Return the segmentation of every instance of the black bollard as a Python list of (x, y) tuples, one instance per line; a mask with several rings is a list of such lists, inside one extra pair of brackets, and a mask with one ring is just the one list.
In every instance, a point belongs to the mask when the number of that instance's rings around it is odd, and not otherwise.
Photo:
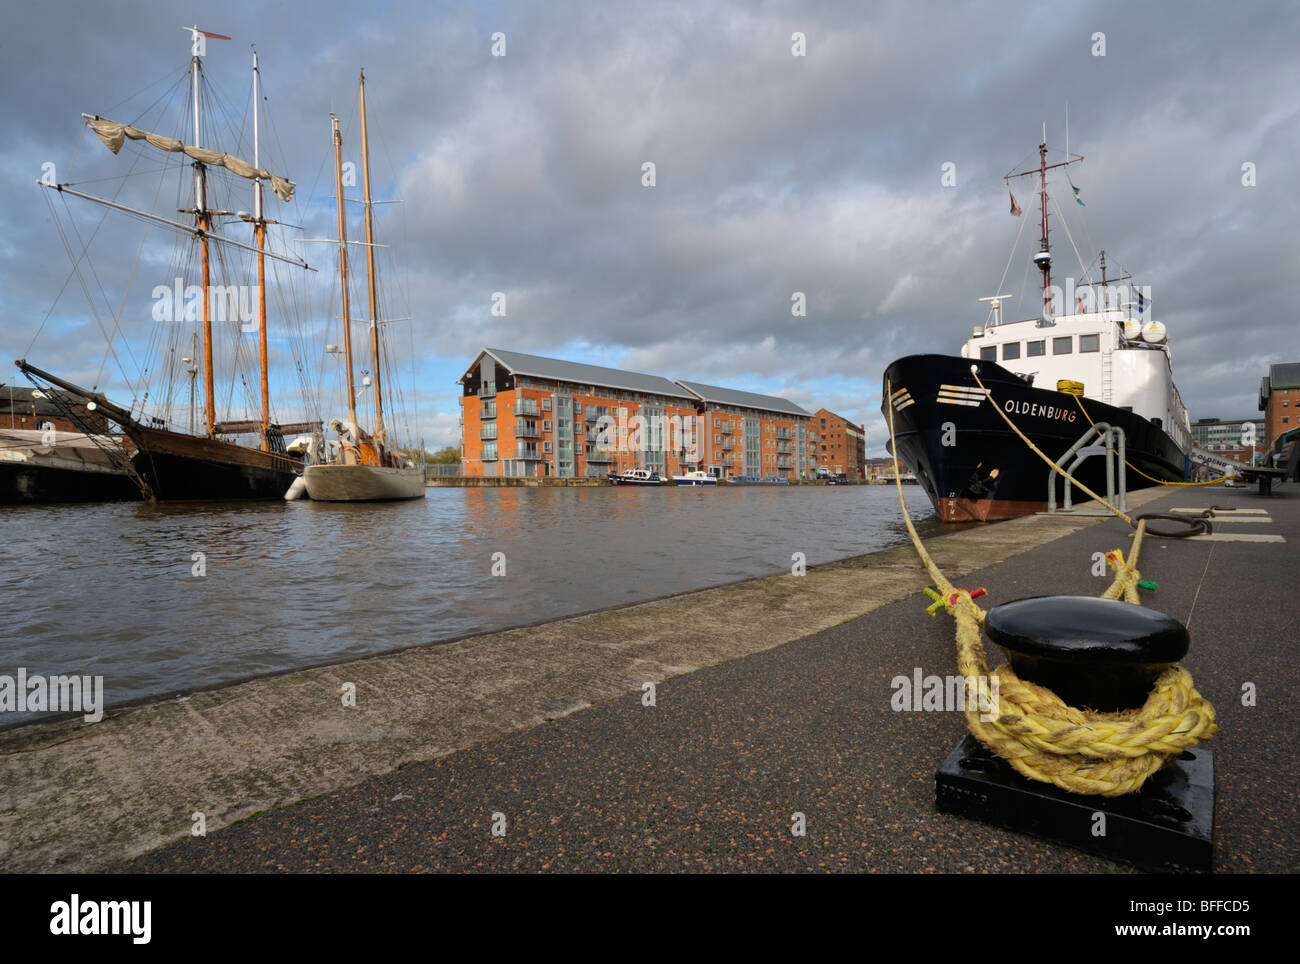
[(1053, 690), (1067, 705), (1101, 711), (1115, 711), (1142, 707), (1156, 679), (1187, 654), (1190, 636), (1183, 624), (1161, 612), (1115, 600), (1076, 596), (1043, 596), (1013, 601), (988, 610), (985, 628), (989, 638), (1003, 649), (1012, 668), (1020, 678)]
[[(1211, 870), (1214, 792), (1212, 753), (1200, 747), (1186, 751), (1173, 763), (1148, 779), (1137, 793), (1112, 798), (1071, 794), (1053, 785), (1026, 779), (967, 734), (936, 773), (936, 809), (1039, 836), (1146, 869), (1168, 872), (1207, 872)], [(1142, 706), (1158, 676), (1187, 654), (1190, 634), (1182, 624), (1165, 614), (1124, 602), (1090, 597), (1048, 596), (1013, 601), (990, 609), (984, 626), (989, 638), (1006, 652), (1011, 667), (1021, 679), (1049, 688), (1071, 707), (1115, 712)]]

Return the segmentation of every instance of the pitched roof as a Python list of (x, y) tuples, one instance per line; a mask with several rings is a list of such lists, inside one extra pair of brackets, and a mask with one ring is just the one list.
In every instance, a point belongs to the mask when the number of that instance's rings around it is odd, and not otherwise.
[(496, 362), (514, 375), (591, 385), (656, 395), (690, 399), (691, 395), (673, 382), (663, 377), (596, 366), (493, 348), (484, 348), (462, 376), (460, 382), (474, 369), (484, 354), (491, 355)]
[(1295, 362), (1270, 365), (1268, 380), (1269, 385), (1272, 389), (1300, 387), (1300, 362)]
[(717, 404), (781, 413), (811, 418), (811, 414), (792, 402), (784, 398), (753, 393), (693, 382), (678, 380), (677, 383), (704, 401)]

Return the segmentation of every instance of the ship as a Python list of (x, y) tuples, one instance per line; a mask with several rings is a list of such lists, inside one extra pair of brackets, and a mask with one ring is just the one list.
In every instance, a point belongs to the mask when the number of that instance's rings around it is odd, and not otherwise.
[(366, 432), (358, 423), (351, 328), (352, 321), (348, 288), (348, 258), (342, 170), (342, 138), (337, 117), (332, 117), (338, 238), (338, 251), (348, 415), (347, 424), (336, 418), (330, 422), (337, 438), (334, 459), (305, 465), (301, 482), (294, 482), (284, 496), (290, 501), (305, 492), (314, 501), (343, 502), (414, 500), (425, 496), (424, 469), (388, 446), (384, 414), (382, 324), (379, 315), (372, 216), (372, 201), (365, 101), (365, 71), (360, 72), (360, 122), (368, 283), (371, 374), (363, 377), (363, 391), (374, 389), (374, 433)]
[(109, 431), (108, 420), (78, 405), (66, 393), (0, 384), (0, 505), (139, 500), (142, 494), (128, 465), (123, 436)]
[[(1100, 277), (1086, 269), (1083, 283), (1072, 292), (1053, 289), (1046, 172), (1084, 160), (1079, 154), (1049, 165), (1045, 136), (1038, 146), (1039, 166), (1005, 176), (1006, 180), (1037, 175), (1042, 238), (1032, 261), (1042, 275), (1043, 309), (1039, 316), (1004, 323), (1004, 303), (1013, 296), (1001, 294), (979, 299), (989, 303), (985, 324), (976, 325), (957, 355), (921, 354), (898, 358), (884, 370), (881, 413), (892, 419), (895, 455), (916, 477), (941, 520), (948, 522), (1004, 520), (1043, 511), (1064, 495), (1064, 481), (1051, 479), (1052, 470), (1012, 428), (1012, 424), (1057, 464), (1091, 430), (1096, 443), (1108, 429), (1113, 446), (1122, 434), (1128, 491), (1186, 479), (1193, 449), (1189, 417), (1173, 379), (1168, 329), (1152, 317), (1149, 289), (1126, 284), (1133, 279), (1125, 272), (1109, 273), (1104, 249), (1099, 255)], [(1107, 492), (1107, 458), (1085, 458), (1071, 473), (1094, 492)], [(1056, 313), (1057, 299), (1066, 301), (1073, 313)], [(1012, 215), (1022, 213), (1009, 186)]]
[[(191, 402), (189, 432), (171, 428), (164, 418), (136, 413), (133, 406), (115, 405), (101, 393), (83, 388), (21, 359), (14, 364), (30, 378), (58, 387), (117, 424), (125, 436), (130, 468), (145, 498), (155, 502), (279, 499), (301, 473), (304, 462), (285, 451), (284, 434), (321, 429), (319, 421), (279, 425), (272, 420), (269, 400), (265, 263), (268, 258), (310, 270), (309, 264), (290, 254), (267, 248), (267, 227), (278, 223), (264, 215), (263, 187), (268, 183), (282, 202), (293, 199), (294, 182), (261, 167), (259, 138), (261, 90), (257, 53), (253, 53), (253, 163), (203, 145), (202, 106), (204, 102), (202, 59), (208, 39), (231, 39), (196, 27), (185, 27), (192, 39), (187, 102), (192, 105), (192, 141), (188, 143), (97, 115), (83, 114), (85, 123), (115, 156), (127, 140), (138, 141), (165, 154), (183, 153), (192, 163), (193, 206), (180, 211), (193, 216), (192, 224), (131, 207), (111, 198), (97, 197), (65, 183), (39, 182), (43, 187), (179, 231), (198, 243), (199, 257), (204, 402), (201, 432), (193, 430), (195, 405)], [(214, 368), (214, 309), (221, 309), (221, 296), (235, 287), (212, 283), (211, 272), (218, 247), (243, 250), (256, 256), (259, 379), (261, 391), (261, 419), (218, 421), (216, 411), (216, 374)], [(253, 212), (222, 210), (213, 204), (208, 168), (217, 168), (253, 184)], [(232, 217), (252, 227), (251, 245), (223, 233), (221, 222)], [(237, 436), (258, 435), (257, 447), (237, 443)]]

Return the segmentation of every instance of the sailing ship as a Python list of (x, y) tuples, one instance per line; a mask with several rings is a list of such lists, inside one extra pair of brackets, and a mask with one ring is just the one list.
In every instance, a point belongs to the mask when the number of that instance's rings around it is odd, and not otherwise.
[[(1039, 166), (1007, 176), (1005, 180), (1037, 174), (1041, 214), (1041, 244), (1032, 261), (1042, 274), (1043, 307), (1042, 316), (1003, 324), (1002, 308), (1009, 295), (991, 296), (989, 324), (976, 326), (958, 355), (922, 354), (897, 359), (884, 371), (882, 410), (888, 420), (891, 405), (897, 455), (914, 473), (943, 521), (993, 521), (1031, 514), (1048, 508), (1050, 468), (1008, 426), (995, 405), (1048, 456), (1059, 461), (1095, 423), (1122, 430), (1129, 490), (1184, 479), (1192, 446), (1189, 417), (1173, 380), (1168, 334), (1163, 323), (1144, 317), (1150, 301), (1142, 289), (1124, 301), (1126, 275), (1108, 276), (1104, 250), (1100, 255), (1100, 280), (1082, 285), (1069, 314), (1055, 315), (1048, 213), (1047, 171), (1083, 160), (1067, 153), (1066, 160), (1048, 165), (1046, 137), (1038, 144)], [(1071, 473), (1094, 491), (1105, 492), (1108, 459), (1084, 459)], [(1012, 193), (1012, 214), (1020, 214)]]
[(387, 443), (383, 401), (385, 380), (382, 376), (381, 324), (377, 298), (371, 188), (365, 98), (364, 69), (360, 76), (360, 124), (368, 282), (371, 373), (363, 379), (363, 388), (373, 388), (375, 411), (374, 434), (362, 430), (357, 418), (348, 280), (348, 259), (342, 171), (342, 138), (337, 117), (332, 117), (338, 233), (338, 250), (347, 391), (348, 423), (335, 419), (330, 423), (338, 438), (337, 455), (333, 461), (305, 465), (302, 486), (295, 484), (284, 497), (295, 498), (304, 487), (312, 501), (388, 501), (424, 498), (425, 492), (423, 468), (392, 450)]
[[(193, 144), (93, 115), (83, 115), (86, 124), (115, 156), (127, 139), (141, 141), (165, 153), (182, 153), (193, 161), (193, 207), (180, 212), (193, 215), (192, 225), (77, 190), (68, 184), (41, 183), (48, 188), (178, 230), (199, 241), (202, 307), (202, 367), (204, 386), (204, 422), (202, 435), (170, 430), (156, 418), (146, 418), (108, 400), (103, 394), (89, 391), (22, 360), (15, 363), (25, 374), (63, 389), (91, 411), (98, 411), (119, 425), (126, 437), (131, 467), (146, 497), (153, 501), (208, 501), (279, 498), (302, 470), (302, 462), (285, 452), (284, 433), (319, 430), (319, 423), (273, 424), (270, 413), (265, 285), (267, 257), (309, 270), (302, 259), (266, 248), (267, 226), (277, 223), (264, 215), (263, 189), (266, 182), (283, 202), (293, 199), (293, 181), (261, 168), (259, 139), (261, 90), (257, 53), (253, 53), (253, 163), (203, 146), (201, 118), (204, 41), (231, 38), (187, 26), (192, 38), (189, 80), (193, 114)], [(216, 419), (216, 380), (213, 361), (213, 324), (212, 247), (217, 246), (244, 250), (256, 254), (261, 419), (221, 422)], [(253, 183), (253, 213), (219, 210), (210, 203), (208, 168), (217, 167)], [(253, 244), (222, 235), (216, 219), (233, 216), (253, 226)], [(255, 434), (261, 437), (258, 449), (238, 444), (227, 437)]]

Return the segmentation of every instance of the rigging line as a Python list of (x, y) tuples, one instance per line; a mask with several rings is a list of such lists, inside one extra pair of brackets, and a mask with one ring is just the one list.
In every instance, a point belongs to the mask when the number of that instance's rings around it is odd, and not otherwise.
[[(87, 300), (91, 315), (103, 334), (108, 337), (94, 300), (84, 277), (80, 269), (80, 260), (74, 254), (61, 220), (55, 216), (54, 221), (59, 236), (70, 259), (73, 263), (73, 270)], [(120, 360), (114, 351), (114, 358), (118, 363), (119, 369), (129, 388), (131, 380)], [(68, 212), (69, 221), (73, 216)]]
[(1209, 568), (1215, 546), (1212, 542), (1203, 571), (1197, 585), (1193, 600), (1187, 616), (1184, 622), (1184, 626), (1189, 628), (1191, 623), (1192, 616)]
[[(1027, 220), (1023, 216), (1018, 219), (1022, 222), (1018, 231), (1017, 236), (997, 288), (994, 295), (1000, 294), (1011, 264), (1019, 247), (1020, 242)], [(990, 307), (988, 317), (992, 318), (993, 312), (992, 307)]]
[(1049, 198), (1053, 208), (1055, 209), (1060, 223), (1065, 232), (1078, 261), (1083, 275), (1083, 279), (1086, 283), (1091, 276), (1087, 266), (1083, 263), (1081, 254), (1076, 246), (1068, 225), (1065, 219), (1054, 194), (1049, 194)]
[[(171, 85), (152, 103), (137, 115), (137, 119), (143, 116), (162, 99), (170, 94), (175, 87), (184, 82), (188, 74), (189, 68), (188, 63), (183, 70), (179, 71), (174, 67), (160, 77), (108, 107), (108, 112), (114, 112), (119, 107), (124, 105), (149, 89), (163, 82), (169, 77), (173, 78)], [(130, 126), (138, 126), (134, 124)]]
[[(117, 337), (121, 322), (121, 318), (125, 311), (126, 301), (132, 286), (150, 230), (147, 226), (141, 239), (136, 258), (126, 285), (123, 290), (122, 301), (114, 326), (113, 338)], [(108, 352), (106, 348), (97, 373), (95, 384), (99, 384), (108, 359)], [(163, 179), (160, 178), (155, 189), (153, 203), (156, 207), (162, 190)], [(134, 161), (128, 173), (128, 177), (134, 173), (135, 166)], [(164, 174), (168, 165), (164, 165)]]

